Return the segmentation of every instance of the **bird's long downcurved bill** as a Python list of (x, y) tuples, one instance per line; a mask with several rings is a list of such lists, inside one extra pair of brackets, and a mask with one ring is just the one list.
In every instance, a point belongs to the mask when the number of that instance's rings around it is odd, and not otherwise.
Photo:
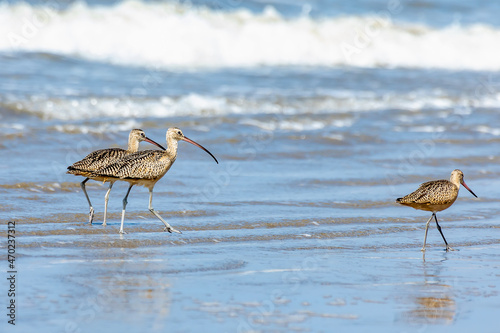
[(205, 148), (201, 145), (190, 139), (186, 137), (184, 137), (181, 139), (192, 144), (202, 149), (210, 155), (216, 162), (218, 165), (218, 161), (212, 153), (211, 153)]
[(152, 144), (157, 146), (163, 150), (167, 150), (165, 148), (156, 142), (152, 140), (147, 137), (143, 140), (145, 141)]
[(464, 183), (466, 182), (462, 182), (462, 185), (473, 195), (477, 198), (477, 194), (476, 196), (475, 193)]

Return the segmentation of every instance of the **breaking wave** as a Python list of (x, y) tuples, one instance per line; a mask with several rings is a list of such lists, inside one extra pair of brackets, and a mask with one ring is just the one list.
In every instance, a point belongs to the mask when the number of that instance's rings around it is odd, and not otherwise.
[(170, 68), (194, 68), (272, 66), (281, 65), (434, 68), (478, 70), (499, 70), (498, 43), (500, 39), (500, 29), (483, 24), (460, 26), (456, 25), (438, 28), (424, 25), (396, 22), (391, 16), (355, 16), (320, 18), (312, 18), (306, 15), (292, 18), (285, 17), (269, 6), (259, 14), (242, 8), (231, 11), (223, 11), (177, 3), (146, 3), (135, 0), (127, 0), (110, 6), (92, 6), (82, 2), (77, 2), (64, 9), (54, 9), (48, 6), (37, 6), (25, 3), (0, 3), (0, 52), (44, 52), (115, 64), (145, 67)]

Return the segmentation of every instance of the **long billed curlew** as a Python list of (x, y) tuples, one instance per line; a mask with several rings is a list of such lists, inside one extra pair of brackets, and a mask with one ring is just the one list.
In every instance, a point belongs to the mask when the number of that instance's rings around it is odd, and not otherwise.
[(425, 251), (426, 241), (429, 224), (433, 217), (434, 217), (438, 229), (446, 245), (446, 251), (453, 250), (448, 244), (445, 238), (437, 219), (436, 213), (444, 210), (450, 207), (455, 201), (459, 193), (460, 183), (473, 195), (477, 198), (473, 191), (465, 184), (463, 172), (461, 170), (455, 169), (451, 174), (450, 180), (440, 180), (425, 182), (414, 192), (396, 200), (396, 202), (419, 210), (430, 211), (432, 215), (427, 222), (426, 225), (424, 241), (422, 251)]
[[(146, 136), (143, 130), (139, 129), (132, 129), (129, 135), (127, 150), (116, 148), (103, 149), (92, 152), (83, 159), (68, 167), (67, 173), (79, 176), (83, 176), (87, 178), (81, 182), (81, 186), (88, 202), (89, 206), (89, 222), (91, 225), (94, 217), (94, 210), (88, 195), (86, 191), (85, 184), (89, 179), (104, 181), (103, 177), (97, 177), (91, 173), (100, 169), (121, 159), (130, 154), (137, 152), (139, 147), (140, 142), (145, 141), (155, 145), (164, 150), (166, 149)], [(110, 192), (114, 183), (114, 180), (107, 180), (110, 184), (105, 196), (105, 204), (103, 225), (106, 225), (107, 206)]]
[(124, 234), (123, 228), (127, 199), (131, 189), (135, 185), (146, 186), (149, 190), (149, 211), (162, 221), (165, 226), (164, 231), (182, 233), (169, 225), (152, 206), (153, 189), (155, 185), (167, 172), (176, 160), (178, 145), (178, 141), (182, 140), (190, 143), (202, 149), (210, 155), (218, 163), (217, 159), (204, 147), (190, 139), (184, 136), (181, 130), (177, 128), (169, 128), (166, 133), (166, 139), (168, 146), (167, 151), (149, 150), (134, 153), (95, 172), (96, 176), (108, 181), (114, 181), (119, 180), (129, 182), (129, 187), (123, 201), (123, 206), (120, 230), (119, 233)]

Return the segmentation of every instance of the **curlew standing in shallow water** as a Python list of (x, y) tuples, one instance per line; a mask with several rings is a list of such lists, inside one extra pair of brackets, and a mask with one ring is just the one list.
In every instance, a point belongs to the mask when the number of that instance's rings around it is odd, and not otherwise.
[[(92, 173), (129, 155), (138, 151), (140, 142), (145, 141), (155, 145), (164, 150), (166, 149), (146, 136), (143, 130), (139, 129), (132, 129), (129, 135), (128, 146), (126, 150), (119, 148), (111, 148), (98, 150), (91, 153), (81, 160), (68, 167), (67, 173), (75, 175), (87, 177), (80, 184), (88, 202), (89, 206), (89, 222), (91, 225), (94, 217), (94, 210), (88, 195), (86, 191), (85, 184), (89, 179), (104, 181), (101, 177), (95, 177)], [(103, 225), (106, 226), (107, 206), (110, 192), (114, 183), (114, 180), (107, 180), (110, 184), (105, 196), (105, 204)]]
[(168, 146), (167, 150), (163, 151), (155, 150), (149, 150), (133, 153), (122, 159), (99, 170), (94, 173), (96, 177), (100, 177), (107, 181), (114, 181), (119, 180), (129, 182), (129, 187), (123, 201), (123, 206), (120, 230), (119, 233), (124, 234), (123, 228), (127, 199), (131, 189), (135, 185), (146, 186), (149, 190), (149, 211), (162, 221), (165, 226), (164, 231), (182, 233), (169, 225), (152, 206), (153, 189), (155, 185), (167, 172), (175, 161), (177, 156), (178, 141), (186, 141), (202, 149), (206, 152), (218, 163), (217, 159), (204, 147), (190, 139), (184, 136), (181, 130), (177, 128), (169, 128), (166, 133), (166, 139)]
[(437, 227), (446, 245), (446, 251), (453, 250), (448, 244), (445, 238), (437, 219), (436, 213), (444, 210), (450, 207), (455, 201), (459, 193), (460, 183), (473, 195), (477, 198), (473, 191), (465, 184), (463, 172), (461, 170), (455, 169), (451, 174), (450, 180), (440, 180), (425, 182), (414, 192), (396, 200), (396, 202), (419, 210), (430, 211), (432, 215), (427, 222), (426, 225), (424, 241), (422, 251), (425, 251), (426, 241), (429, 224), (433, 217), (434, 217)]

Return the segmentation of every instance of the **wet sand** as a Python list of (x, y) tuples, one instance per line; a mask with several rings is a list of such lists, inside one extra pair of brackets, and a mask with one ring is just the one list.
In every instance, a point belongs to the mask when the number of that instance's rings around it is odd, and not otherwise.
[[(446, 253), (442, 240), (433, 225), (430, 231), (425, 259), (420, 251), (427, 214), (398, 206), (390, 200), (371, 201), (306, 202), (223, 200), (201, 203), (196, 210), (168, 210), (160, 212), (182, 235), (164, 233), (162, 226), (145, 208), (148, 191), (136, 189), (125, 224), (126, 235), (118, 235), (120, 215), (117, 208), (126, 185), (116, 185), (108, 226), (102, 227), (102, 197), (107, 187), (94, 183), (88, 188), (97, 211), (94, 224), (88, 226), (85, 201), (77, 183), (42, 183), (5, 184), (1, 190), (23, 196), (39, 205), (43, 197), (49, 205), (63, 206), (68, 199), (81, 213), (56, 213), (41, 217), (29, 212), (19, 220), (16, 227), (18, 246), (18, 329), (45, 332), (141, 331), (164, 332), (317, 332), (369, 330), (375, 332), (462, 332), (473, 330), (497, 332), (491, 321), (500, 308), (499, 282), (500, 248), (496, 210), (487, 208), (499, 205), (496, 199), (472, 199), (462, 194), (454, 207), (439, 215), (443, 231), (455, 251)], [(183, 201), (190, 196), (159, 191), (157, 198), (160, 207), (171, 201)], [(486, 180), (475, 179), (475, 189), (487, 190)], [(343, 186), (360, 187), (358, 181)]]
[[(473, 223), (463, 221), (458, 228), (446, 224), (445, 231), (457, 251), (446, 253), (436, 232), (430, 234), (431, 244), (424, 261), (419, 249), (423, 231), (421, 224), (402, 225), (396, 222), (351, 221), (338, 225), (325, 221), (298, 225), (294, 222), (242, 229), (222, 228), (199, 229), (189, 228), (180, 238), (159, 231), (158, 224), (147, 228), (140, 219), (130, 218), (127, 227), (128, 234), (121, 237), (116, 234), (117, 227), (88, 226), (80, 223), (45, 225), (44, 231), (19, 236), (22, 247), (18, 268), (19, 298), (18, 329), (48, 332), (90, 332), (103, 329), (135, 331), (146, 330), (158, 332), (216, 331), (241, 332), (328, 332), (332, 330), (390, 332), (497, 331), (488, 321), (499, 311), (499, 290), (500, 242), (490, 237), (492, 226), (475, 227)], [(474, 242), (468, 239), (473, 230)]]
[[(209, 132), (195, 130), (202, 119), (183, 131), (211, 150), (222, 163), (218, 165), (189, 145), (180, 145), (178, 161), (156, 187), (153, 205), (172, 226), (182, 231), (182, 235), (164, 233), (162, 224), (147, 210), (148, 192), (143, 188), (133, 188), (129, 198), (124, 235), (118, 234), (122, 198), (127, 184), (116, 183), (111, 193), (107, 228), (102, 226), (103, 198), (108, 186), (89, 181), (87, 188), (96, 210), (94, 225), (88, 225), (88, 207), (78, 182), (83, 179), (65, 174), (66, 160), (85, 153), (69, 149), (64, 134), (56, 134), (56, 144), (50, 132), (24, 138), (24, 142), (8, 141), (9, 152), (18, 149), (32, 158), (39, 173), (29, 172), (29, 165), (21, 163), (22, 155), (12, 154), (10, 163), (17, 163), (8, 177), (4, 172), (0, 191), (3, 199), (0, 208), (7, 220), (16, 220), (18, 287), (17, 327), (22, 331), (55, 332), (131, 331), (174, 332), (328, 332), (332, 331), (415, 332), (497, 332), (492, 320), (500, 308), (500, 244), (498, 219), (500, 199), (497, 195), (498, 159), (490, 153), (497, 138), (479, 137), (467, 128), (463, 130), (459, 142), (446, 137), (426, 157), (402, 172), (400, 156), (412, 151), (419, 142), (400, 134), (397, 144), (400, 148), (392, 152), (395, 132), (387, 134), (383, 128), (371, 133), (379, 139), (372, 140), (361, 135), (333, 143), (320, 132), (294, 136), (288, 133), (248, 130), (247, 125), (217, 125)], [(480, 198), (475, 198), (462, 189), (455, 205), (437, 215), (448, 241), (457, 251), (445, 253), (443, 241), (433, 224), (430, 228), (425, 259), (420, 252), (428, 213), (397, 205), (394, 198), (410, 192), (432, 175), (445, 179), (458, 164), (463, 169), (467, 183)], [(156, 139), (164, 134), (165, 120), (150, 129), (147, 135)], [(122, 139), (95, 139), (101, 146), (113, 146)], [(261, 142), (248, 151), (241, 142)], [(50, 142), (53, 148), (49, 153), (39, 148)], [(1, 241), (0, 251), (6, 254), (6, 241)], [(6, 240), (6, 228), (0, 231), (0, 239)], [(55, 167), (47, 162), (47, 155), (55, 161)]]

